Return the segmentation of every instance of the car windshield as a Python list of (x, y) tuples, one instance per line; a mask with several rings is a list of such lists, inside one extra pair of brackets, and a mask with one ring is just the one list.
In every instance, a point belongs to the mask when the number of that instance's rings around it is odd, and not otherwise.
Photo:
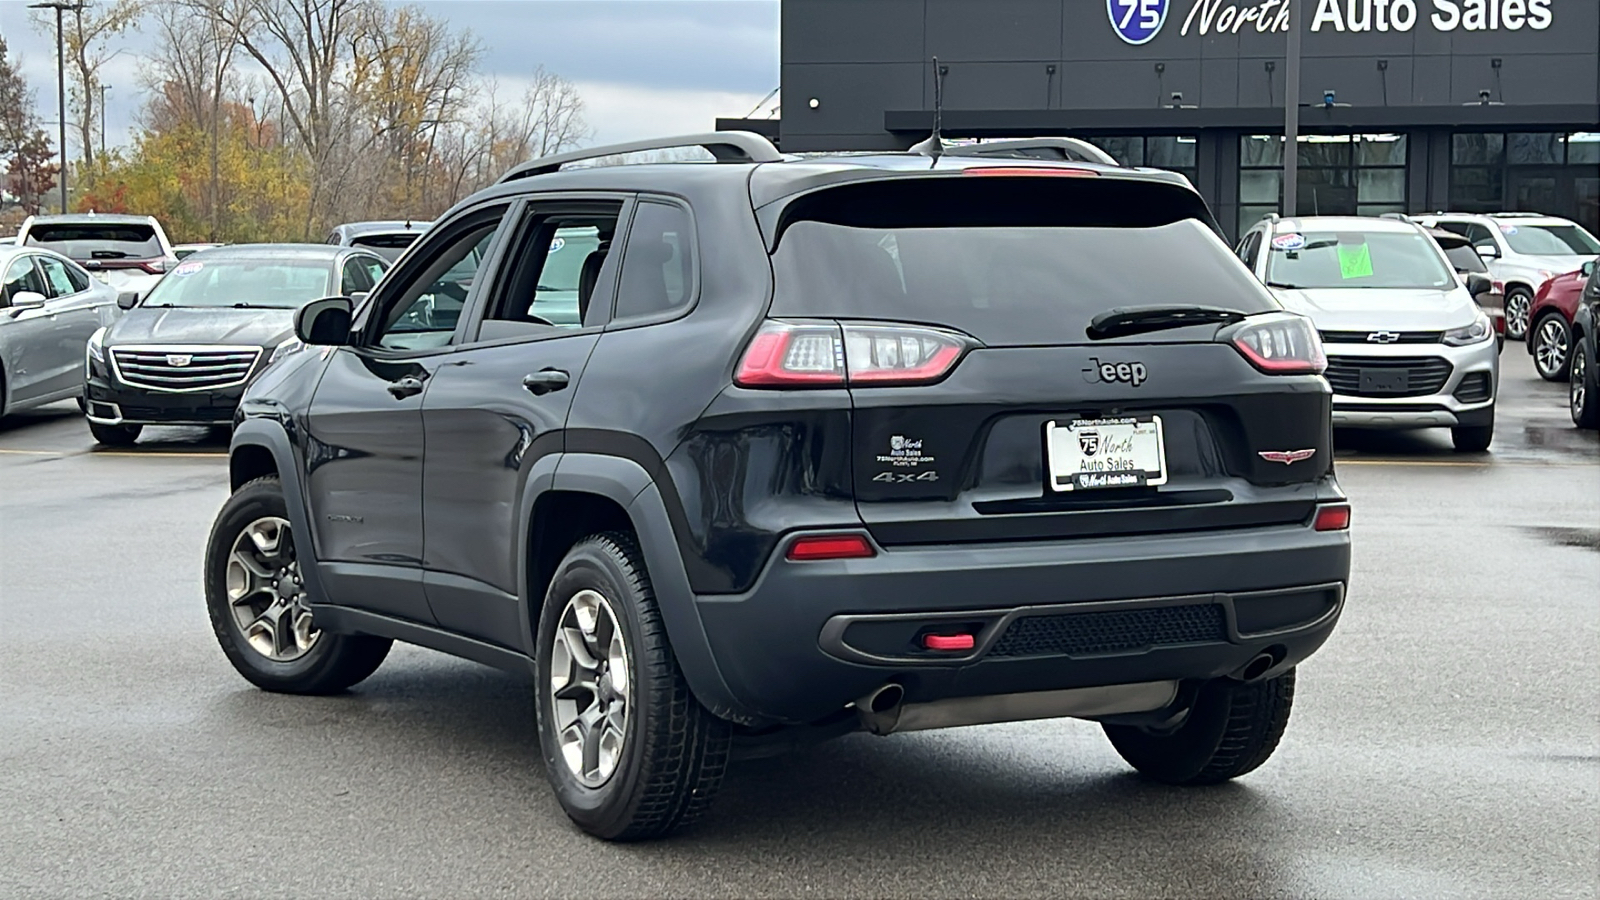
[(1515, 252), (1531, 255), (1587, 255), (1600, 253), (1600, 241), (1575, 224), (1549, 225), (1523, 225), (1501, 224), (1500, 229), (1506, 241)]
[(362, 235), (351, 239), (351, 245), (370, 249), (392, 262), (421, 235), (415, 232), (405, 232), (403, 233), (389, 233)]
[(1329, 288), (1446, 290), (1458, 286), (1453, 273), (1447, 269), (1431, 239), (1421, 233), (1340, 231), (1278, 234), (1270, 242), (1270, 254), (1266, 280), (1271, 286), (1289, 288)]
[(163, 257), (163, 250), (153, 227), (147, 224), (48, 223), (35, 225), (27, 231), (26, 244), (45, 247), (77, 260), (157, 259)]
[(202, 257), (192, 257), (178, 266), (153, 288), (143, 304), (147, 307), (228, 307), (295, 308), (330, 294), (330, 264), (322, 261), (269, 259), (250, 260), (238, 259), (207, 260)]

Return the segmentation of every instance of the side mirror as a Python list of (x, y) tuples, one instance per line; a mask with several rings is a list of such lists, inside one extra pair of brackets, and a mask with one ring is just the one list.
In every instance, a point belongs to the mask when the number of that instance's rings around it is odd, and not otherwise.
[(1597, 267), (1597, 260), (1589, 260), (1584, 263), (1581, 268), (1581, 274), (1585, 277), (1593, 277)]
[(11, 296), (10, 303), (11, 314), (14, 317), (25, 311), (41, 308), (45, 306), (47, 299), (44, 295), (30, 291), (19, 291)]
[(1474, 246), (1474, 248), (1481, 258), (1486, 260), (1499, 258), (1501, 254), (1496, 246), (1489, 243)]
[(1491, 292), (1493, 288), (1493, 282), (1488, 276), (1481, 273), (1467, 273), (1466, 280), (1466, 285), (1470, 295), (1475, 298), (1483, 294)]
[(136, 306), (141, 298), (140, 294), (135, 291), (120, 291), (117, 297), (117, 306), (124, 311), (130, 310)]
[(349, 344), (352, 321), (352, 305), (350, 299), (345, 297), (332, 297), (314, 301), (297, 310), (294, 319), (294, 329), (296, 337), (307, 345), (343, 346)]

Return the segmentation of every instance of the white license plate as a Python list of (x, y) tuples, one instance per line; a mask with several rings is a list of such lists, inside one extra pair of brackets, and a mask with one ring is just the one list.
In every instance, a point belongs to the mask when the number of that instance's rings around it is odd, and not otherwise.
[(1162, 425), (1160, 416), (1135, 416), (1126, 418), (1072, 420), (1064, 424), (1053, 421), (1045, 423), (1049, 484), (1056, 492), (1107, 488), (1157, 486), (1168, 481)]

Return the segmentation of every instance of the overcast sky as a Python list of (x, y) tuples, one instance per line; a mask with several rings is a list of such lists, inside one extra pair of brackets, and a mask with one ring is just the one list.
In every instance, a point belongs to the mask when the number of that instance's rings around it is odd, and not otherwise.
[[(540, 64), (576, 83), (587, 105), (587, 115), (600, 143), (711, 129), (715, 116), (743, 116), (779, 83), (779, 0), (421, 0), (417, 6), (477, 35), (484, 47), (482, 70), (500, 80), (504, 95), (521, 92), (519, 81)], [(25, 0), (0, 0), (0, 29), (35, 93), (41, 118), (54, 122), (56, 115), (55, 31), (34, 28)], [(124, 52), (106, 66), (108, 143), (125, 142), (141, 101), (138, 85), (139, 61), (153, 43), (150, 35), (134, 33), (120, 42)]]

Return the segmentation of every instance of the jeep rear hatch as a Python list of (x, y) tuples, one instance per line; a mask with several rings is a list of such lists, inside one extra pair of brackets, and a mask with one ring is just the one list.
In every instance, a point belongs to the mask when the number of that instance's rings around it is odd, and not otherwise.
[(1305, 320), (1287, 315), (1201, 220), (1210, 218), (1193, 190), (1168, 183), (1106, 178), (941, 176), (916, 179), (902, 177), (831, 187), (794, 201), (784, 210), (772, 259), (776, 281), (770, 324), (754, 339), (735, 379), (744, 385), (775, 388), (848, 383), (853, 404), (853, 468), (858, 510), (877, 540), (886, 544), (1086, 537), (1310, 522), (1321, 477), (1331, 471), (1328, 387), (1319, 376), (1321, 348)]

